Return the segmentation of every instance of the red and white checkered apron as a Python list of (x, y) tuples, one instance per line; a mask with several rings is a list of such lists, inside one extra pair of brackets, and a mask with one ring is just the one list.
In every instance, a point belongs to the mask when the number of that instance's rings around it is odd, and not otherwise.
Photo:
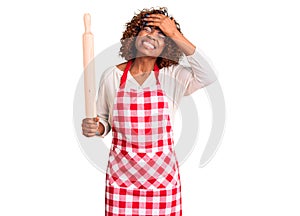
[(126, 90), (125, 86), (128, 72), (131, 65), (131, 61), (129, 61), (121, 78), (120, 87), (116, 95), (114, 102), (112, 132), (113, 139), (109, 157), (106, 179), (106, 216), (182, 216), (181, 191), (181, 186), (177, 160), (175, 154), (172, 128), (171, 127), (167, 100), (158, 80), (159, 68), (155, 66), (154, 71), (156, 79), (156, 85), (144, 88)]

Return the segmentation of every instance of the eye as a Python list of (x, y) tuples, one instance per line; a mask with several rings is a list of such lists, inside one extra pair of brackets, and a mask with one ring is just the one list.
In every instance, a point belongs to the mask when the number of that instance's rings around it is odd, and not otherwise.
[(151, 27), (147, 26), (146, 26), (142, 29), (145, 30), (147, 32), (151, 32), (152, 31)]
[(161, 32), (158, 33), (159, 37), (159, 38), (164, 39), (167, 37)]

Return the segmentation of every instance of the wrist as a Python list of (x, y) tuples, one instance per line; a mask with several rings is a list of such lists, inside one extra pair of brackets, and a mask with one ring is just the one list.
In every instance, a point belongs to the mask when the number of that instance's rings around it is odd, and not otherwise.
[(179, 40), (183, 38), (182, 32), (181, 34), (177, 29), (175, 31), (170, 33), (168, 36), (169, 37), (174, 40)]
[(101, 136), (102, 136), (105, 130), (104, 131), (104, 127), (103, 124), (99, 121), (97, 121), (97, 128), (96, 135)]

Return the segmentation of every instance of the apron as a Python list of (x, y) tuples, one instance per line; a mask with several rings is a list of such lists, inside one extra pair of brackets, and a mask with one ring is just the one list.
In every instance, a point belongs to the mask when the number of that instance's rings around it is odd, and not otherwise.
[(112, 141), (106, 175), (106, 193), (105, 197), (106, 211), (106, 216), (182, 216), (181, 188), (178, 161), (177, 161), (174, 149), (173, 133), (170, 121), (168, 105), (167, 99), (160, 85), (158, 78), (159, 68), (155, 65), (154, 70), (156, 81), (156, 85), (144, 88), (130, 89), (125, 89), (126, 79), (132, 62), (130, 60), (127, 64), (120, 81), (120, 86), (116, 94), (113, 107), (112, 137)]

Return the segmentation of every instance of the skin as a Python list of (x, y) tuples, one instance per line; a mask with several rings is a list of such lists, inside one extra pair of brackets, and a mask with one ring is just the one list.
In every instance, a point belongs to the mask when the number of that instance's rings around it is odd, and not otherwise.
[(166, 36), (171, 38), (184, 53), (186, 55), (192, 55), (195, 51), (195, 46), (179, 32), (176, 27), (175, 22), (174, 20), (164, 15), (160, 14), (152, 14), (148, 17), (143, 19), (148, 23), (149, 26), (154, 26), (159, 28)]
[[(137, 55), (131, 67), (130, 72), (131, 74), (141, 86), (153, 69), (157, 56), (159, 56), (163, 50), (165, 46), (164, 39), (163, 37), (168, 37), (172, 39), (182, 51), (186, 55), (192, 55), (195, 51), (195, 46), (178, 31), (174, 20), (162, 14), (151, 14), (146, 18), (144, 18), (144, 21), (147, 22), (147, 26), (140, 31), (136, 40), (135, 44), (137, 51)], [(97, 131), (98, 131), (100, 135), (104, 133), (104, 128), (103, 123), (97, 122), (96, 118), (85, 118), (82, 122), (82, 132), (84, 136), (89, 137), (95, 136)], [(124, 71), (126, 64), (126, 62), (117, 66), (120, 70)]]
[(82, 134), (87, 137), (91, 137), (95, 136), (97, 131), (99, 131), (100, 136), (104, 131), (104, 127), (102, 123), (98, 122), (97, 122), (96, 118), (84, 118), (82, 122)]

